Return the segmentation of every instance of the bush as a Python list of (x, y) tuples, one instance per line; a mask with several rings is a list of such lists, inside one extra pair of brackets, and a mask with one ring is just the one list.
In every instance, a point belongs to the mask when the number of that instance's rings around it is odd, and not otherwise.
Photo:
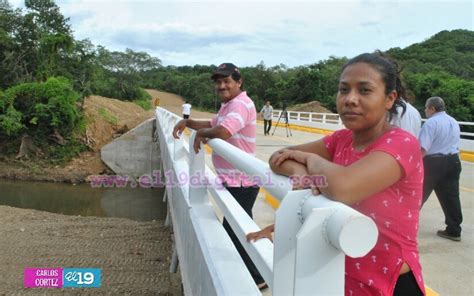
[(81, 119), (81, 115), (77, 109), (76, 103), (79, 99), (79, 95), (74, 91), (70, 82), (63, 78), (57, 78), (53, 77), (48, 79), (45, 83), (25, 83), (17, 85), (6, 90), (0, 97), (0, 135), (5, 135), (10, 138), (19, 136), (23, 132), (28, 132), (32, 137), (43, 139), (52, 133), (55, 129), (64, 136), (69, 135), (74, 129)]

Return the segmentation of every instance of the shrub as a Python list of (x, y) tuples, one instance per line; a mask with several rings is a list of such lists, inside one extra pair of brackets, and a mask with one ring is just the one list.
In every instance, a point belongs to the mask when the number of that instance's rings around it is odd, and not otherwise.
[(64, 78), (59, 77), (57, 78), (53, 77), (48, 79), (45, 83), (25, 83), (14, 86), (6, 90), (0, 97), (0, 133), (9, 137), (16, 137), (26, 131), (32, 136), (36, 138), (44, 138), (51, 134), (55, 129), (62, 135), (69, 135), (74, 129), (81, 119), (81, 115), (77, 108), (76, 103), (79, 99), (79, 95), (74, 91), (70, 82)]

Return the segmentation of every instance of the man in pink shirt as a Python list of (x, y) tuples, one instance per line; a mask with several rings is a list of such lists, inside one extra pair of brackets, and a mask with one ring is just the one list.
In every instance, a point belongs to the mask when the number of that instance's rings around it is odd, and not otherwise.
[[(232, 63), (223, 63), (216, 69), (211, 77), (215, 84), (216, 91), (222, 102), (221, 107), (216, 117), (209, 121), (199, 121), (188, 119), (184, 119), (178, 122), (174, 128), (173, 135), (177, 140), (184, 129), (188, 127), (197, 131), (194, 146), (195, 153), (199, 151), (201, 143), (205, 143), (207, 138), (220, 138), (254, 156), (256, 151), (256, 109), (253, 102), (242, 89), (242, 80), (240, 70)], [(212, 160), (218, 176), (226, 188), (234, 197), (251, 218), (252, 216), (252, 209), (259, 191), (259, 187), (251, 178), (235, 168), (219, 155), (213, 153)], [(263, 288), (267, 287), (262, 277), (225, 219), (223, 225), (232, 240), (258, 287)]]

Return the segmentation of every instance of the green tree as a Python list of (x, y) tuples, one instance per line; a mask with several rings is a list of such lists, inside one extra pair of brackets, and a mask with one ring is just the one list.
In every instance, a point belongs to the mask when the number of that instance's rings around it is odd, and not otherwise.
[(106, 93), (113, 97), (129, 100), (141, 99), (144, 95), (142, 90), (139, 87), (141, 78), (140, 74), (143, 72), (152, 70), (161, 67), (161, 62), (158, 58), (152, 57), (148, 54), (144, 52), (136, 52), (128, 48), (125, 52), (120, 52), (116, 51), (112, 52), (99, 45), (98, 50), (97, 61), (102, 67), (104, 72), (100, 73), (99, 75), (111, 76), (110, 77), (105, 84), (96, 85), (96, 90)]
[(19, 53), (20, 49), (15, 38), (15, 37), (22, 23), (22, 18), (20, 10), (13, 10), (7, 0), (0, 0), (0, 88), (4, 88), (8, 86), (22, 81), (22, 76), (24, 75), (23, 62)]

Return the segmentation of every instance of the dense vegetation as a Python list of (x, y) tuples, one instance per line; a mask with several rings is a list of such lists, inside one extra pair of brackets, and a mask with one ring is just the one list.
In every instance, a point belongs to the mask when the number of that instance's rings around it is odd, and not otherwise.
[[(403, 70), (402, 74), (410, 95), (409, 101), (414, 101), (415, 106), (423, 113), (425, 100), (432, 96), (440, 96), (445, 99), (449, 113), (460, 121), (474, 121), (474, 32), (465, 30), (455, 30), (453, 31), (442, 31), (425, 41), (403, 49), (395, 48), (388, 50), (385, 54), (398, 61)], [(271, 100), (276, 107), (280, 107), (284, 101), (289, 105), (317, 100), (325, 107), (335, 112), (335, 98), (337, 90), (337, 83), (341, 67), (347, 60), (347, 58), (330, 57), (329, 59), (312, 64), (288, 69), (285, 65), (266, 67), (263, 62), (253, 67), (246, 67), (241, 69), (244, 79), (244, 85), (259, 109), (263, 104), (265, 100)], [(159, 68), (148, 72), (143, 76), (146, 87), (152, 87), (180, 94), (188, 99), (194, 105), (215, 111), (218, 106), (209, 77), (215, 66), (203, 66), (198, 65), (178, 67), (171, 66)]]
[(50, 159), (67, 158), (83, 149), (78, 140), (85, 124), (82, 117), (82, 101), (85, 96), (93, 94), (133, 101), (143, 106), (145, 101), (149, 103), (150, 97), (141, 87), (141, 73), (161, 66), (161, 61), (143, 52), (137, 52), (128, 49), (124, 52), (110, 51), (101, 46), (95, 46), (88, 40), (75, 40), (67, 18), (61, 14), (58, 6), (52, 0), (25, 0), (25, 9), (13, 9), (6, 0), (0, 0), (0, 152), (8, 153), (18, 149), (19, 140), (27, 133), (41, 149), (43, 156)]
[[(216, 111), (220, 105), (209, 77), (216, 65), (174, 66), (162, 67), (160, 59), (143, 52), (138, 52), (128, 49), (124, 52), (110, 51), (102, 46), (95, 46), (88, 40), (75, 40), (67, 18), (61, 14), (58, 6), (51, 0), (25, 0), (25, 9), (13, 9), (6, 0), (0, 0), (0, 152), (5, 152), (5, 143), (9, 142), (18, 145), (22, 136), (27, 132), (51, 156), (58, 153), (57, 144), (49, 140), (63, 138), (66, 142), (61, 151), (77, 152), (76, 137), (84, 128), (81, 105), (84, 97), (93, 94), (138, 102), (142, 106), (149, 97), (142, 88), (154, 88), (179, 94), (191, 102), (197, 108)], [(448, 112), (460, 121), (474, 121), (474, 32), (466, 30), (441, 31), (427, 40), (403, 49), (393, 48), (386, 52), (403, 66), (403, 77), (417, 108), (422, 111), (426, 99), (435, 95), (443, 97), (447, 104)], [(341, 66), (347, 61), (347, 57), (330, 57), (313, 64), (289, 68), (283, 64), (269, 67), (262, 62), (256, 66), (240, 68), (244, 78), (244, 87), (260, 109), (266, 99), (272, 101), (274, 107), (281, 108), (283, 102), (290, 105), (317, 100), (325, 107), (335, 112), (335, 99)]]

